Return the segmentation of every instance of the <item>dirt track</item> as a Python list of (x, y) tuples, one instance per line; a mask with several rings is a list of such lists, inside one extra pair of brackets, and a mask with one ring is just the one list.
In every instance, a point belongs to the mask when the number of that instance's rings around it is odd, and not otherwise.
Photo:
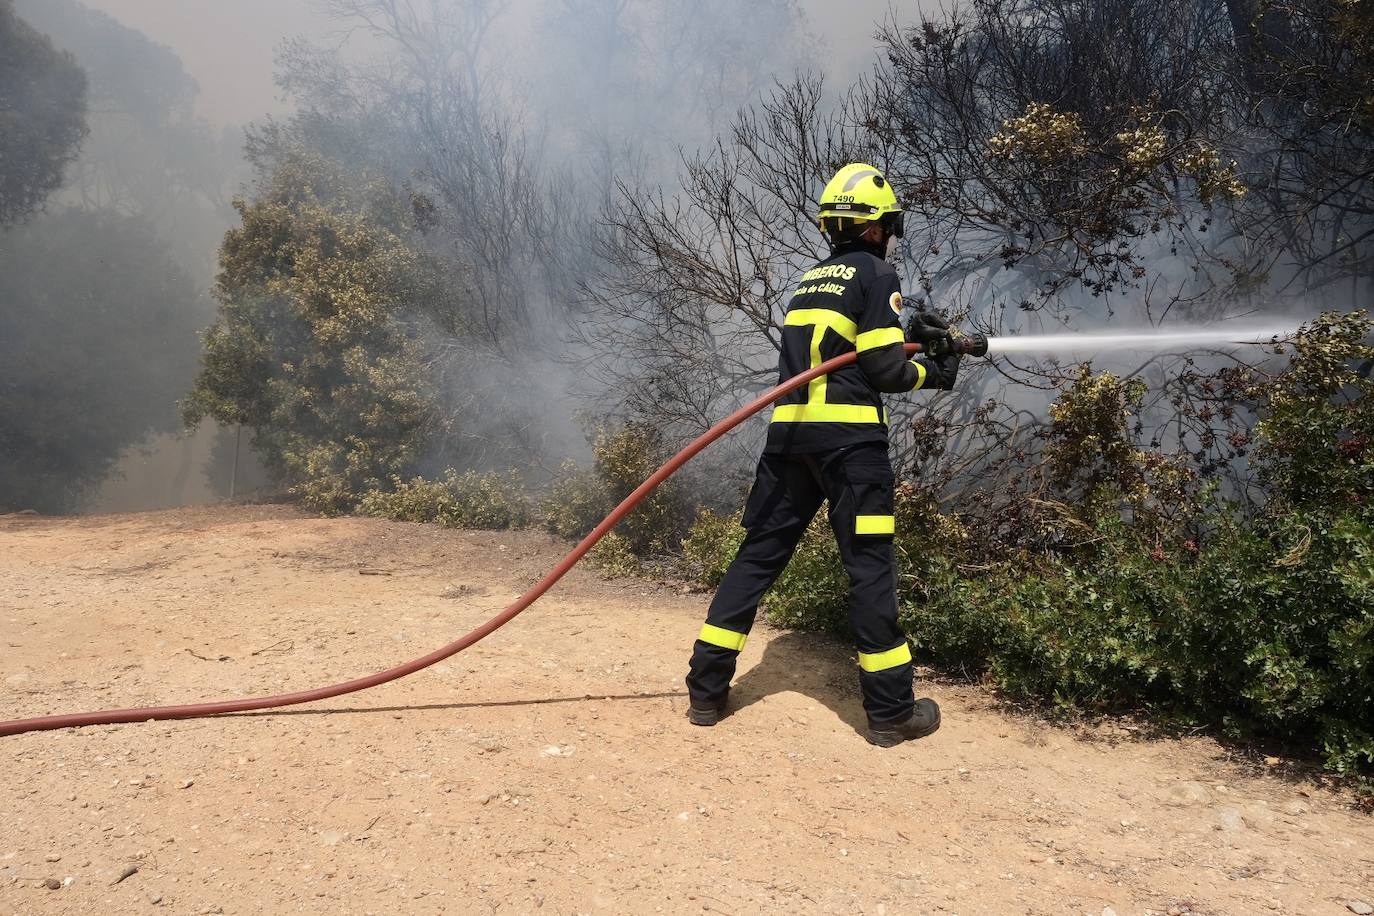
[[(886, 751), (864, 743), (850, 653), (827, 639), (758, 630), (746, 651), (731, 715), (713, 730), (688, 725), (680, 677), (707, 598), (645, 583), (606, 582), (581, 569), (522, 617), (474, 649), (397, 684), (287, 712), (1, 738), (0, 914), (87, 913), (846, 912), (1068, 913), (1349, 914), (1348, 901), (1374, 901), (1374, 822), (1288, 764), (1242, 761), (1208, 738), (1143, 741), (1118, 728), (1081, 735), (1002, 712), (980, 688), (925, 684), (946, 710), (943, 730), (928, 740)], [(432, 649), (502, 606), (560, 556), (559, 545), (538, 534), (462, 532), (368, 520), (307, 518), (285, 508), (258, 506), (63, 520), (0, 518), (0, 718), (279, 691), (355, 676)]]

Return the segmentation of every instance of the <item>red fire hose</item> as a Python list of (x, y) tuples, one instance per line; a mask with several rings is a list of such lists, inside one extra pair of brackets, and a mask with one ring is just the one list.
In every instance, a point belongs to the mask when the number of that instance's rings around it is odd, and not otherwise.
[[(556, 566), (511, 605), (470, 632), (428, 654), (374, 674), (340, 683), (280, 695), (171, 706), (135, 708), (55, 715), (0, 722), (0, 736), (78, 726), (203, 717), (306, 703), (360, 691), (410, 675), (468, 648), (512, 620), (544, 594), (629, 513), (638, 502), (704, 448), (777, 399), (818, 377), (854, 362), (858, 355), (852, 352), (827, 361), (767, 391), (704, 432), (647, 478), (567, 554)], [(918, 345), (906, 344), (907, 353), (917, 352)]]

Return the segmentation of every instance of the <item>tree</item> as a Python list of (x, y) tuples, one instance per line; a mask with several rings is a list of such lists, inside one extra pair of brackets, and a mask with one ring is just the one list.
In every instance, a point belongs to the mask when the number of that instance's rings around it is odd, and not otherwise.
[[(1227, 141), (1229, 26), (1222, 5), (1206, 0), (1116, 0), (1104, 4), (1069, 0), (977, 0), (967, 6), (907, 27), (890, 26), (882, 35), (888, 63), (866, 87), (860, 108), (890, 152), (890, 172), (916, 218), (910, 253), (924, 289), (987, 321), (1016, 329), (1034, 312), (1036, 322), (1054, 327), (1082, 310), (1102, 313), (1102, 296), (1125, 291), (1153, 299), (1151, 270), (1172, 269), (1173, 254), (1203, 265), (1212, 255), (1205, 244), (1211, 204), (1243, 193), (1234, 169), (1219, 153)], [(1171, 284), (1171, 299), (1152, 304), (1157, 312), (1210, 291), (1205, 274), (1200, 283)]]
[(184, 272), (171, 262), (151, 229), (137, 218), (69, 209), (7, 231), (0, 249), (0, 456), (0, 510), (31, 508), (47, 513), (72, 512), (114, 466), (121, 452), (153, 432), (174, 430), (178, 427), (176, 401), (194, 374), (196, 332), (199, 327), (196, 289)]
[[(906, 196), (908, 236), (902, 251), (909, 303), (936, 307), (994, 333), (1059, 330), (1119, 320), (1146, 325), (1172, 317), (1215, 318), (1248, 305), (1230, 297), (1243, 240), (1215, 230), (1244, 195), (1233, 90), (1234, 39), (1225, 7), (1209, 0), (1120, 0), (1107, 4), (1059, 0), (979, 0), (909, 25), (892, 24), (882, 33), (883, 58), (872, 77), (830, 106), (816, 77), (802, 75), (740, 114), (717, 149), (685, 159), (678, 196), (627, 184), (606, 217), (605, 273), (589, 291), (632, 359), (616, 361), (625, 402), (634, 414), (698, 430), (738, 392), (767, 381), (789, 283), (823, 247), (811, 221), (815, 196), (829, 174), (846, 161), (874, 161)], [(988, 520), (1016, 522), (1010, 507), (1047, 484), (1041, 465), (1046, 395), (1077, 375), (1053, 363), (1001, 359), (993, 373), (980, 363), (966, 367), (957, 399), (929, 397), (895, 407), (893, 428), (903, 464), (933, 490), (982, 510)], [(1211, 369), (1143, 358), (1120, 374), (1152, 379), (1139, 418), (1156, 448), (1183, 452), (1217, 472), (1238, 449), (1212, 428), (1218, 413), (1205, 408), (1180, 418), (1187, 383), (1201, 390)]]
[(433, 327), (454, 325), (449, 275), (406, 241), (411, 233), (408, 208), (383, 181), (351, 173), (313, 153), (303, 151), (281, 163), (252, 201), (236, 201), (243, 224), (225, 235), (215, 293), (220, 305), (218, 321), (206, 332), (202, 368), (185, 406), (185, 417), (192, 426), (208, 415), (225, 424), (243, 424), (254, 428), (254, 446), (267, 464), (308, 506), (331, 513), (350, 509), (365, 490), (413, 473), (446, 429), (440, 402), (431, 395), (439, 381), (431, 374)]
[[(1374, 5), (1358, 0), (1234, 0), (1247, 29), (1238, 30), (1245, 53), (1246, 106), (1253, 135), (1251, 171), (1258, 176), (1254, 205), (1242, 213), (1241, 229), (1254, 241), (1250, 271), (1286, 290), (1321, 291), (1335, 307), (1362, 307), (1360, 284), (1365, 283), (1365, 296), (1372, 280), (1369, 263), (1374, 244), (1374, 52)], [(1334, 283), (1351, 280), (1351, 299)]]
[(241, 129), (215, 130), (193, 113), (199, 88), (175, 53), (108, 15), (74, 0), (16, 0), (16, 10), (76, 60), (89, 76), (88, 134), (80, 156), (69, 169), (59, 201), (89, 209), (103, 209), (140, 217), (155, 228), (182, 265), (207, 286), (213, 274), (215, 250), (225, 228), (232, 223), (231, 192), (243, 174)]
[(839, 118), (823, 114), (823, 86), (820, 77), (804, 76), (778, 87), (753, 110), (741, 114), (732, 125), (729, 141), (684, 158), (680, 193), (670, 197), (657, 187), (619, 182), (617, 199), (607, 208), (597, 237), (600, 272), (585, 285), (585, 296), (600, 305), (587, 327), (587, 342), (601, 358), (595, 367), (630, 419), (656, 424), (673, 441), (698, 431), (775, 379), (782, 315), (796, 276), (824, 253), (824, 244), (811, 219), (813, 189), (823, 185), (832, 164), (860, 154), (857, 140)]
[(86, 131), (86, 76), (69, 53), (56, 51), (51, 41), (17, 17), (11, 0), (0, 0), (0, 226), (15, 222), (38, 209), (46, 197), (62, 185), (65, 170), (76, 158)]

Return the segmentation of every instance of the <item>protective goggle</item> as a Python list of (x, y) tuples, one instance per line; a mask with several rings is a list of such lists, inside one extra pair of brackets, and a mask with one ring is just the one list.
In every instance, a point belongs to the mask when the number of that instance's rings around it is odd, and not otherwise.
[(879, 219), (880, 224), (891, 234), (898, 238), (904, 238), (904, 212), (900, 211), (884, 213)]

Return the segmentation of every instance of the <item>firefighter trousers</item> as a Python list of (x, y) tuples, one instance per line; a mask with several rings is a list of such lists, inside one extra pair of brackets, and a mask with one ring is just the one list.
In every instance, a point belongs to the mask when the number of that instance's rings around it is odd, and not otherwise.
[(687, 685), (692, 702), (700, 706), (723, 704), (762, 596), (781, 574), (823, 500), (829, 503), (828, 515), (850, 583), (848, 595), (849, 627), (859, 653), (859, 682), (867, 715), (873, 725), (906, 720), (914, 709), (911, 651), (905, 636), (898, 626), (893, 553), (893, 472), (885, 444), (875, 443), (807, 455), (763, 454), (742, 520), (747, 535), (717, 590), (692, 655)]

